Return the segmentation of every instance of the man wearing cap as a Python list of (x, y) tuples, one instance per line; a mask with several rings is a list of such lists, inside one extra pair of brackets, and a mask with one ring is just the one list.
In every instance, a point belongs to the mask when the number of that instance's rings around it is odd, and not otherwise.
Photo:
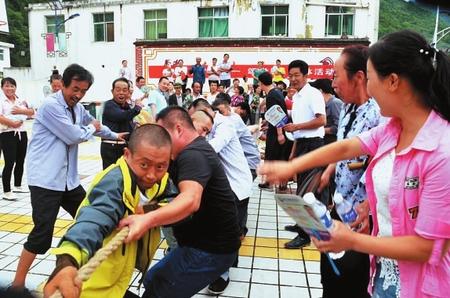
[(182, 85), (179, 83), (175, 83), (174, 85), (175, 93), (169, 96), (169, 98), (168, 102), (169, 106), (173, 106), (171, 105), (182, 107), (183, 103), (185, 100), (185, 96), (182, 92)]

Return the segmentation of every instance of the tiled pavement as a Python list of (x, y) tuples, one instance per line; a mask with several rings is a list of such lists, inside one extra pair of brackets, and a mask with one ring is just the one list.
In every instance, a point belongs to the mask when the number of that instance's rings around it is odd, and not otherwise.
[[(222, 297), (321, 297), (321, 287), (319, 269), (319, 254), (312, 246), (301, 250), (285, 250), (283, 244), (296, 235), (284, 230), (284, 225), (292, 224), (292, 220), (276, 205), (272, 192), (260, 191), (255, 183), (249, 205), (248, 227), (249, 231), (240, 250), (239, 268), (232, 268), (230, 274), (231, 282)], [(14, 202), (0, 200), (0, 286), (6, 286), (12, 281), (24, 241), (32, 226), (29, 194), (19, 194), (19, 199)], [(96, 139), (80, 145), (79, 170), (82, 180), (82, 185), (87, 188), (95, 175), (101, 168), (101, 160), (99, 156), (99, 141)], [(48, 254), (39, 256), (33, 265), (28, 276), (27, 283), (27, 288), (34, 289), (46, 279), (54, 267), (54, 257)], [(70, 217), (65, 211), (61, 210), (54, 231), (53, 246), (56, 245), (70, 223)], [(163, 241), (152, 264), (156, 263), (163, 255), (163, 248), (167, 247)], [(207, 291), (203, 290), (195, 297), (206, 297)], [(137, 285), (137, 278), (133, 278), (133, 285)], [(139, 292), (135, 286), (131, 290)], [(27, 178), (24, 177), (24, 186)]]

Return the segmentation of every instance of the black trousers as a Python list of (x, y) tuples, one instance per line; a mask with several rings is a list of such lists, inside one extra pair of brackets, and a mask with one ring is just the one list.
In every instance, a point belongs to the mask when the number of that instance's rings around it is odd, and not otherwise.
[[(325, 254), (321, 254), (320, 264), (321, 272), (321, 280), (323, 287), (323, 298), (341, 297), (356, 298), (369, 298), (370, 296), (367, 291), (369, 280), (369, 272), (370, 268), (369, 255), (354, 251), (347, 251), (342, 258), (336, 259), (334, 261), (341, 275), (337, 276), (334, 272)], [(331, 213), (332, 219), (340, 220), (334, 208)]]
[[(296, 140), (296, 146), (295, 157), (297, 157), (301, 156), (321, 147), (324, 143), (323, 138), (317, 137), (313, 137), (315, 138), (301, 138)], [(312, 170), (309, 170), (304, 172), (297, 174), (297, 185), (299, 186)], [(309, 235), (300, 228), (299, 233), (300, 237), (306, 239), (310, 239)], [(297, 188), (298, 192), (299, 188)]]
[(80, 204), (85, 197), (86, 193), (81, 185), (80, 185), (74, 189), (63, 191), (56, 191), (35, 186), (29, 186), (31, 196), (32, 216), (34, 226), (28, 237), (27, 242), (25, 242), (24, 247), (27, 251), (36, 254), (45, 254), (50, 247), (52, 239), (54, 226), (60, 207), (61, 207), (65, 210), (74, 218)]
[(123, 151), (126, 146), (126, 144), (114, 144), (106, 143), (102, 142), (101, 145), (100, 151), (102, 160), (103, 168), (104, 170), (112, 164), (115, 164), (118, 159), (123, 155)]
[(2, 145), (2, 149), (4, 154), (5, 165), (2, 174), (3, 192), (11, 192), (11, 177), (14, 168), (14, 186), (21, 186), (22, 179), (24, 168), (24, 164), (26, 153), (28, 140), (27, 139), (27, 134), (24, 130), (23, 132), (4, 132), (0, 134), (1, 141)]

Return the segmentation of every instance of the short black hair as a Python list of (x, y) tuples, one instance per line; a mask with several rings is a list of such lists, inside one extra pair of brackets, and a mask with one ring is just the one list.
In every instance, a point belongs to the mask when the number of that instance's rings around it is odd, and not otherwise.
[(321, 90), (322, 90), (322, 92), (330, 94), (334, 94), (334, 92), (332, 86), (332, 81), (329, 79), (318, 79), (313, 82), (310, 82), (310, 85), (315, 88)]
[(258, 76), (258, 80), (264, 85), (266, 86), (270, 86), (273, 83), (272, 78), (272, 74), (268, 72), (263, 72)]
[(194, 87), (194, 86), (197, 82), (200, 86), (201, 88), (201, 83), (197, 81), (194, 81), (191, 86), (193, 89)]
[(17, 87), (17, 83), (16, 83), (15, 79), (14, 79), (10, 77), (6, 77), (2, 79), (1, 82), (1, 87), (2, 87), (7, 83), (9, 83), (15, 86), (16, 87)]
[(69, 87), (73, 79), (74, 80), (79, 82), (83, 81), (88, 82), (89, 87), (93, 84), (94, 80), (93, 75), (87, 70), (83, 67), (77, 64), (71, 64), (64, 70), (63, 77), (63, 84), (65, 87)]
[[(208, 108), (212, 108), (208, 101), (202, 98), (197, 98), (197, 99), (193, 101), (189, 107), (189, 109), (193, 108), (197, 110), (197, 109)], [(217, 99), (217, 96), (216, 97)]]
[(162, 121), (165, 128), (172, 129), (177, 122), (181, 122), (184, 127), (193, 130), (195, 130), (192, 120), (188, 113), (184, 108), (176, 106), (170, 106), (165, 108), (158, 113), (156, 117), (156, 121)]
[(164, 76), (160, 77), (160, 78), (158, 82), (159, 84), (162, 80), (166, 79), (167, 80), (169, 79), (165, 76)]
[(142, 76), (137, 76), (136, 79), (136, 83), (137, 83), (142, 79), (146, 79)]
[(50, 78), (49, 82), (51, 83), (56, 80), (62, 80), (62, 76), (58, 73), (55, 73), (51, 75)]
[(170, 135), (162, 126), (155, 124), (148, 123), (140, 126), (135, 129), (131, 134), (128, 143), (128, 148), (132, 153), (144, 142), (149, 144), (158, 148), (165, 147), (167, 146), (171, 148), (172, 147), (172, 143)]
[(345, 56), (345, 60), (344, 67), (346, 71), (348, 79), (352, 79), (355, 74), (359, 71), (363, 71), (367, 77), (367, 63), (369, 54), (368, 47), (363, 45), (351, 45), (353, 46), (348, 46), (343, 49), (341, 53), (342, 56)]
[(126, 78), (120, 77), (122, 78), (118, 78), (113, 81), (112, 85), (112, 89), (116, 88), (115, 87), (115, 84), (118, 82), (125, 82), (127, 84), (128, 88), (130, 88), (130, 84), (128, 80)]
[(228, 104), (231, 104), (231, 98), (229, 94), (227, 93), (222, 92), (217, 94), (215, 100), (224, 100), (228, 102)]
[(224, 97), (226, 96), (219, 96), (221, 97), (216, 96), (216, 97), (212, 104), (213, 109), (217, 109), (219, 107), (217, 106), (223, 105), (227, 107), (230, 106), (230, 102), (229, 100)]
[(250, 106), (245, 100), (244, 102), (240, 102), (236, 107), (242, 108), (241, 109), (246, 111), (246, 119), (249, 115), (250, 117), (251, 111)]
[(305, 61), (301, 60), (293, 60), (288, 66), (288, 71), (292, 69), (293, 68), (299, 68), (301, 73), (304, 75), (308, 74), (309, 66)]

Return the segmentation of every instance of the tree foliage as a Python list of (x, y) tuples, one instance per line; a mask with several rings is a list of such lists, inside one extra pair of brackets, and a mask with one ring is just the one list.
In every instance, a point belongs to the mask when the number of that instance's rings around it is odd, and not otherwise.
[[(425, 36), (427, 40), (432, 41), (435, 25), (436, 11), (432, 9), (410, 2), (406, 2), (402, 0), (380, 0), (379, 38), (389, 33), (404, 29), (410, 29), (420, 33)], [(450, 48), (450, 33), (438, 43), (438, 48)], [(450, 26), (448, 19), (441, 16), (439, 24), (439, 31)]]
[(1, 36), (1, 40), (7, 42), (14, 44), (14, 48), (11, 51), (11, 65), (21, 67), (30, 65), (29, 35), (28, 26), (28, 11), (25, 9), (29, 3), (33, 3), (44, 2), (41, 0), (5, 0), (8, 19), (8, 24), (10, 33), (9, 35)]

